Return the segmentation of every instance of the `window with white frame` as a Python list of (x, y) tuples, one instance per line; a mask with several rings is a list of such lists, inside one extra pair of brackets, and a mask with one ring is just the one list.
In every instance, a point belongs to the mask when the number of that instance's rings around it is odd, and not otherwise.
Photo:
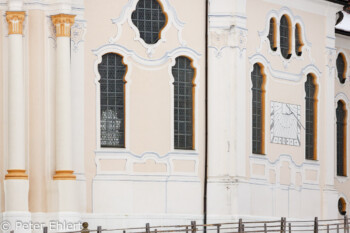
[(102, 61), (98, 66), (98, 70), (101, 78), (99, 79), (100, 85), (100, 139), (101, 147), (124, 148), (125, 146), (125, 80), (125, 76), (127, 71), (127, 67), (123, 62), (123, 58), (121, 55), (114, 53), (108, 53), (102, 56)]
[(175, 149), (194, 149), (194, 109), (195, 103), (194, 99), (195, 87), (194, 80), (196, 71), (192, 64), (192, 60), (185, 56), (180, 56), (175, 59), (176, 63), (172, 68), (172, 72), (174, 79), (174, 146)]

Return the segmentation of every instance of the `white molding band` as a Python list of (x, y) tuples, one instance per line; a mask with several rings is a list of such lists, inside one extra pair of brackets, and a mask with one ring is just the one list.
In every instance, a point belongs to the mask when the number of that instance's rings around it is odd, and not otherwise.
[(155, 59), (149, 59), (141, 57), (134, 51), (130, 50), (123, 46), (118, 44), (105, 44), (96, 49), (92, 50), (92, 52), (97, 56), (101, 58), (103, 54), (111, 52), (123, 54), (125, 58), (130, 57), (136, 62), (142, 65), (149, 66), (159, 66), (164, 64), (168, 62), (169, 58), (183, 54), (187, 55), (194, 59), (199, 59), (202, 55), (196, 51), (195, 50), (188, 47), (178, 47), (172, 50), (165, 53), (161, 58)]
[[(256, 180), (263, 180), (269, 183), (269, 171), (274, 169), (276, 177), (276, 183), (279, 184), (281, 179), (280, 176), (282, 164), (284, 162), (288, 162), (288, 167), (291, 169), (290, 176), (291, 174), (290, 185), (295, 186), (296, 182), (296, 173), (300, 173), (302, 178), (301, 182), (301, 186), (304, 185), (318, 185), (320, 180), (320, 162), (316, 161), (306, 160), (301, 164), (297, 164), (293, 159), (291, 155), (282, 154), (274, 161), (270, 161), (266, 155), (252, 155), (248, 158), (250, 158), (250, 173), (251, 179)], [(260, 175), (254, 174), (253, 165), (263, 165), (265, 169), (264, 175)], [(315, 180), (307, 179), (306, 170), (315, 171), (317, 175)]]
[(251, 65), (255, 64), (256, 63), (260, 63), (266, 68), (265, 71), (266, 72), (268, 71), (271, 77), (278, 79), (291, 81), (295, 82), (299, 82), (300, 81), (309, 73), (313, 73), (319, 78), (320, 78), (322, 73), (318, 68), (317, 66), (313, 64), (309, 64), (301, 69), (299, 73), (291, 73), (273, 69), (272, 65), (268, 59), (262, 54), (258, 53), (255, 54), (248, 58)]

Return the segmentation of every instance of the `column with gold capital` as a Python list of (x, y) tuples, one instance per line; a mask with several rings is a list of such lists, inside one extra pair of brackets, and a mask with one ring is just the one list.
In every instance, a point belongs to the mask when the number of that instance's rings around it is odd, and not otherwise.
[(8, 25), (8, 108), (8, 172), (5, 176), (5, 182), (4, 186), (5, 196), (5, 211), (14, 212), (18, 211), (19, 212), (28, 211), (28, 195), (29, 185), (28, 176), (26, 173), (26, 149), (25, 118), (26, 114), (25, 109), (25, 85), (23, 63), (23, 24), (25, 17), (25, 12), (21, 11), (6, 11), (6, 18)]
[(20, 12), (8, 11), (6, 14), (6, 19), (8, 23), (9, 40), (9, 58), (8, 63), (9, 67), (8, 74), (8, 97), (9, 101), (8, 108), (8, 138), (8, 173), (5, 177), (5, 179), (29, 179), (25, 172), (25, 95), (24, 97), (25, 92), (23, 66), (23, 41), (22, 37), (23, 23), (25, 16), (25, 12)]
[(71, 119), (71, 96), (70, 53), (70, 36), (71, 26), (73, 26), (75, 15), (59, 14), (51, 16), (52, 21), (56, 29), (56, 39), (57, 43), (56, 52), (56, 78), (55, 82), (56, 90), (56, 99), (55, 103), (56, 107), (56, 161), (56, 173), (53, 178), (55, 180), (74, 180), (77, 178), (73, 174), (72, 142)]

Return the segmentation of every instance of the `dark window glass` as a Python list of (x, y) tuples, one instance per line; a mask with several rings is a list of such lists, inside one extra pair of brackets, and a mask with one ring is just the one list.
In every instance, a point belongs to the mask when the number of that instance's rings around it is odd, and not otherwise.
[(316, 117), (317, 112), (316, 105), (317, 101), (316, 90), (316, 86), (314, 83), (314, 77), (310, 74), (308, 74), (307, 79), (305, 83), (305, 87), (306, 97), (305, 96), (306, 104), (306, 125), (305, 129), (306, 133), (305, 141), (306, 139), (305, 146), (305, 153), (306, 159), (312, 160), (317, 158), (316, 157), (315, 153), (316, 145), (315, 140), (317, 136), (316, 133), (316, 122), (317, 124)]
[(344, 103), (342, 101), (338, 101), (338, 105), (336, 110), (337, 128), (337, 175), (340, 176), (346, 176), (345, 162), (346, 160), (346, 112)]
[(163, 11), (161, 6), (157, 0), (139, 0), (136, 6), (136, 8), (133, 12), (131, 16), (133, 24), (137, 27), (140, 33), (140, 37), (148, 44), (155, 44), (160, 38), (160, 33), (167, 21), (166, 16)]
[(280, 44), (282, 56), (287, 59), (288, 59), (291, 57), (290, 50), (290, 27), (289, 22), (287, 18), (287, 16), (283, 15), (280, 22)]
[(343, 54), (339, 53), (336, 61), (337, 71), (339, 80), (341, 83), (345, 83), (345, 81), (346, 73), (345, 75), (346, 69), (346, 63), (345, 58)]
[(193, 92), (194, 85), (193, 83), (195, 72), (194, 68), (190, 65), (192, 61), (189, 58), (182, 56), (176, 58), (176, 64), (172, 68), (172, 72), (174, 79), (174, 145), (175, 149), (194, 149), (193, 136), (193, 105), (194, 107)]
[(263, 89), (264, 79), (260, 65), (256, 63), (253, 68), (254, 68), (251, 74), (252, 86), (252, 113), (253, 111), (252, 120), (252, 149), (253, 153), (258, 154), (263, 154), (263, 139), (264, 141), (263, 134), (263, 112), (264, 108), (263, 104), (264, 100), (264, 91)]
[(275, 51), (277, 50), (276, 41), (276, 25), (275, 20), (276, 19), (272, 18), (270, 20), (270, 26), (269, 31), (268, 38), (270, 42), (270, 46), (271, 50)]
[(342, 198), (341, 197), (338, 201), (338, 210), (341, 215), (346, 215), (346, 203), (344, 199)]
[(301, 38), (301, 28), (299, 24), (296, 24), (295, 29), (295, 51), (297, 55), (297, 56), (301, 56), (302, 54), (302, 48), (303, 44)]
[(124, 126), (125, 122), (124, 109), (124, 88), (125, 82), (124, 77), (128, 68), (122, 63), (122, 56), (114, 53), (109, 53), (102, 56), (102, 62), (97, 66), (101, 77), (100, 82), (100, 115), (101, 139), (100, 137), (101, 147), (116, 147), (120, 148), (125, 147), (125, 131)]

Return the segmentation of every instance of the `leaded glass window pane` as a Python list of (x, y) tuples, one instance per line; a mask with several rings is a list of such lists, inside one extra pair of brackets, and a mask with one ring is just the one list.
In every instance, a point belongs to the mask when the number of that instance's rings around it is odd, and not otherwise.
[(251, 74), (252, 86), (252, 113), (253, 111), (252, 120), (252, 149), (253, 153), (257, 154), (261, 154), (263, 153), (262, 149), (263, 147), (262, 142), (263, 144), (263, 107), (264, 109), (263, 102), (264, 95), (263, 91), (263, 87), (264, 79), (260, 65), (256, 63), (255, 65), (254, 63), (254, 68)]
[(299, 24), (296, 24), (295, 29), (295, 51), (297, 55), (297, 56), (301, 56), (302, 54), (302, 46), (303, 44), (301, 40), (301, 28)]
[(339, 53), (339, 54), (336, 61), (338, 76), (339, 80), (341, 83), (345, 83), (345, 75), (346, 77), (345, 73), (346, 69), (345, 68), (346, 64), (345, 59), (343, 54)]
[(306, 139), (305, 146), (305, 153), (306, 159), (313, 160), (315, 159), (315, 139), (316, 135), (315, 134), (316, 130), (315, 129), (316, 125), (315, 118), (316, 111), (315, 106), (317, 96), (316, 95), (316, 86), (314, 83), (314, 77), (310, 74), (308, 74), (307, 79), (305, 83), (305, 87), (306, 97), (305, 96), (306, 106), (305, 108), (306, 112), (306, 125), (305, 130), (306, 134), (305, 141)]
[(289, 59), (291, 55), (290, 52), (290, 27), (289, 22), (287, 18), (287, 16), (283, 15), (280, 22), (280, 44), (282, 56), (287, 59)]
[(101, 77), (100, 81), (100, 127), (101, 133), (100, 137), (101, 147), (114, 147), (121, 148), (125, 147), (125, 131), (124, 127), (125, 123), (124, 108), (124, 87), (125, 83), (124, 78), (127, 67), (122, 63), (123, 57), (114, 53), (110, 53), (103, 55), (102, 62), (97, 66)]
[(345, 147), (346, 140), (345, 142), (346, 136), (346, 112), (344, 104), (342, 101), (338, 101), (338, 105), (336, 110), (337, 126), (337, 175), (340, 176), (346, 176), (345, 164), (346, 152), (346, 145)]
[(160, 4), (157, 0), (139, 0), (136, 6), (136, 10), (132, 12), (131, 18), (133, 23), (138, 29), (140, 33), (140, 37), (148, 44), (155, 44), (160, 38), (160, 32), (164, 27), (167, 21), (166, 16), (163, 12), (162, 8)]
[(176, 58), (176, 64), (172, 68), (172, 72), (174, 79), (174, 145), (175, 149), (193, 149), (194, 145), (193, 144), (193, 108), (194, 104), (193, 91), (194, 86), (193, 82), (195, 71), (191, 64), (192, 61), (189, 58), (182, 56)]
[(276, 39), (275, 35), (276, 33), (275, 29), (276, 25), (275, 20), (276, 19), (272, 18), (270, 20), (270, 25), (268, 37), (270, 44), (270, 46), (271, 50), (276, 51), (277, 49), (276, 45), (275, 47), (276, 41), (275, 41)]

